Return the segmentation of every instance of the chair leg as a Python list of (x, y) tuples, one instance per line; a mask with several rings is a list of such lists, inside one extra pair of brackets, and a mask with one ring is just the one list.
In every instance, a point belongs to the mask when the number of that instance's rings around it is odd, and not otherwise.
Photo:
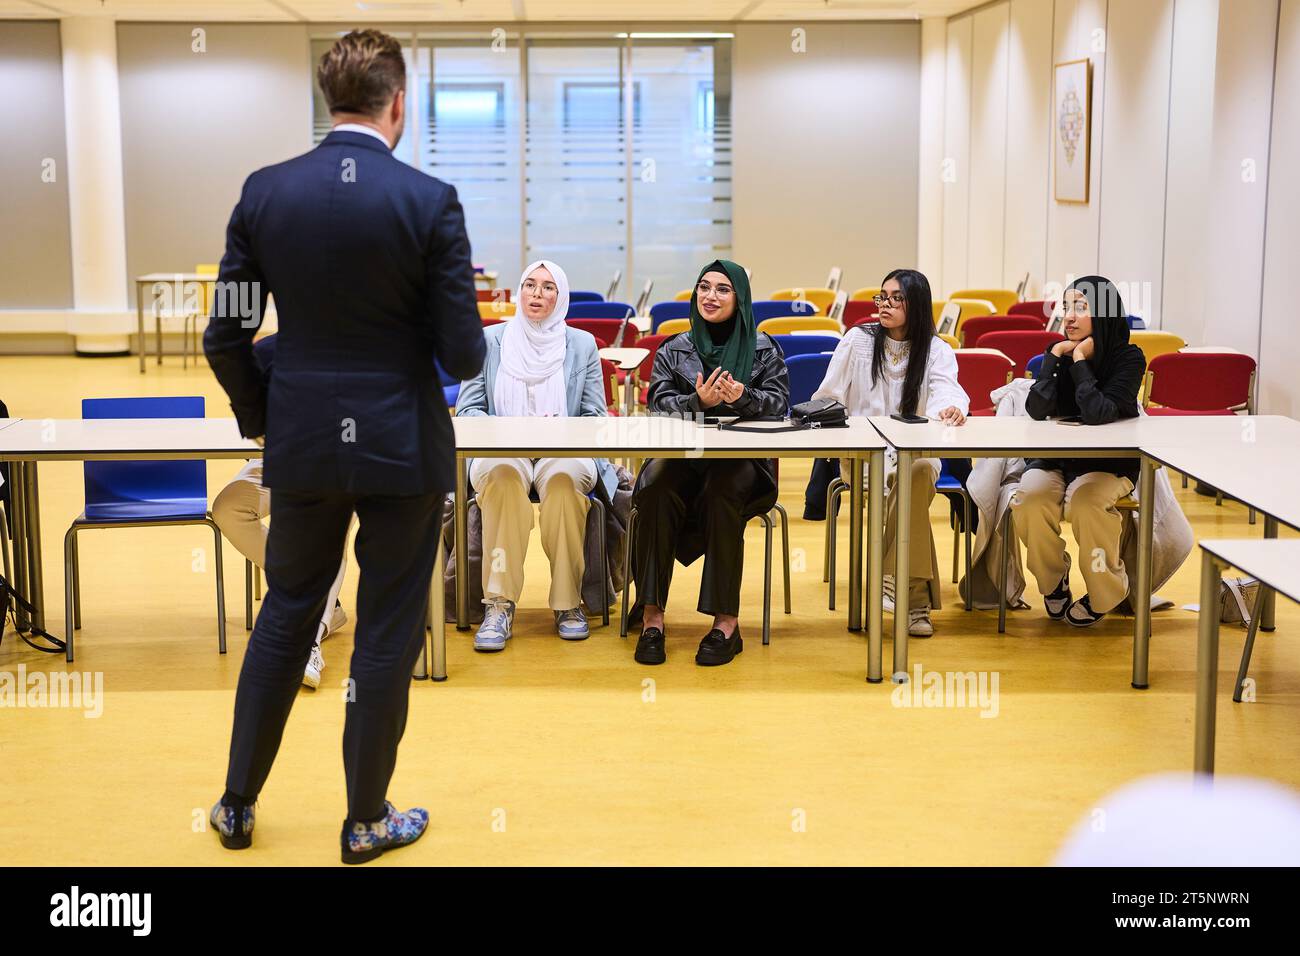
[(64, 546), (64, 576), (65, 592), (64, 596), (65, 612), (65, 658), (68, 663), (72, 663), (74, 659), (74, 649), (75, 627), (72, 623), (74, 619), (73, 576), (73, 547), (77, 529), (75, 524), (65, 533)]
[(765, 527), (764, 580), (762, 642), (765, 646), (770, 644), (770, 626), (772, 579), (772, 563), (774, 524), (770, 513), (761, 516)]
[(963, 495), (963, 505), (964, 527), (963, 535), (965, 555), (965, 568), (967, 585), (965, 601), (965, 611), (972, 611), (972, 580), (971, 576), (973, 531), (972, 530), (972, 503), (969, 495)]
[(834, 611), (836, 604), (836, 571), (837, 549), (837, 518), (843, 495), (846, 486), (841, 482), (840, 487), (835, 489), (832, 499), (832, 504), (827, 513), (828, 525), (827, 529), (828, 555), (826, 564), (828, 588), (828, 609)]
[(254, 598), (260, 601), (263, 597), (263, 588), (262, 584), (263, 580), (260, 566), (254, 565), (253, 571), (254, 581)]
[(629, 516), (624, 565), (624, 586), (620, 619), (620, 636), (626, 639), (628, 632), (629, 597), (632, 586), (631, 568), (635, 523), (637, 512), (634, 506), (630, 512)]
[(602, 599), (602, 624), (607, 627), (610, 623), (609, 616), (609, 606), (612, 600), (609, 577), (608, 564), (606, 518), (604, 503), (598, 499), (592, 499), (598, 510), (599, 537), (601, 561)]
[(253, 563), (246, 559), (245, 564), (245, 596), (246, 630), (251, 631), (253, 627), (253, 599), (252, 595), (253, 585)]
[(73, 621), (75, 629), (81, 629), (82, 625), (80, 577), (79, 572), (79, 535), (74, 532), (72, 540), (72, 576), (73, 598)]
[(215, 569), (218, 622), (219, 654), (225, 654), (227, 649), (226, 644), (225, 610), (222, 536), (219, 528), (209, 515), (207, 522), (214, 534), (215, 552), (214, 565)]
[(1248, 523), (1252, 526), (1256, 524), (1256, 510), (1251, 506), (1248, 510)]
[(955, 586), (959, 580), (959, 562), (960, 544), (959, 540), (960, 530), (957, 526), (956, 520), (952, 518), (951, 522), (954, 534), (953, 541), (952, 582)]
[(831, 581), (830, 568), (832, 562), (833, 544), (832, 546), (834, 524), (836, 515), (835, 510), (839, 492), (845, 485), (842, 479), (837, 477), (828, 484), (825, 511), (825, 519), (827, 523), (824, 539), (823, 583)]
[(1237, 675), (1234, 686), (1233, 701), (1238, 703), (1242, 701), (1243, 690), (1253, 652), (1253, 647), (1260, 620), (1261, 612), (1266, 601), (1266, 595), (1269, 590), (1262, 582), (1257, 592), (1255, 603), (1253, 607)]
[(1007, 604), (1005, 587), (1009, 570), (1009, 541), (1012, 522), (1011, 510), (1009, 506), (1002, 520), (1002, 533), (999, 558), (1000, 570), (998, 585), (998, 633), (1005, 633), (1005, 628)]
[(1188, 484), (1189, 484), (1187, 475), (1183, 474), (1181, 477), (1182, 488), (1184, 489), (1188, 488)]
[[(0, 505), (0, 551), (2, 551), (4, 576), (5, 581), (12, 584), (13, 580), (9, 547), (9, 533), (4, 508)], [(3, 628), (3, 621), (0, 621), (0, 628)]]
[(773, 506), (780, 516), (782, 535), (784, 582), (784, 613), (792, 614), (791, 591), (791, 574), (788, 517), (785, 507), (778, 502)]

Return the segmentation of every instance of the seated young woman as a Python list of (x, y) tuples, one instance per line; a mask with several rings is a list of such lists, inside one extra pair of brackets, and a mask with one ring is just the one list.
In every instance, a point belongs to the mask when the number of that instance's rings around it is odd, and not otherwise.
[[(1140, 469), (1137, 459), (1030, 459), (1011, 504), (1017, 534), (1027, 551), (1027, 567), (1036, 580), (1050, 618), (1084, 628), (1095, 623), (1125, 600), (1129, 589), (1128, 575), (1119, 551), (1123, 519), (1115, 505), (1133, 490)], [(1126, 309), (1114, 284), (1099, 275), (1076, 279), (1063, 293), (1065, 339), (1046, 351), (1025, 405), (1032, 418), (1074, 417), (1083, 425), (1099, 425), (1139, 415), (1138, 397), (1145, 371), (1145, 356), (1137, 346), (1130, 344)], [(1080, 571), (1087, 589), (1083, 597), (1072, 601), (1069, 576), (1071, 560), (1059, 526), (1063, 517), (1070, 521), (1078, 546)]]
[[(583, 548), (590, 492), (600, 484), (607, 499), (612, 499), (617, 479), (604, 459), (546, 458), (475, 458), (470, 460), (469, 475), (482, 517), (482, 583), (486, 613), (474, 641), (476, 651), (502, 651), (511, 635), (515, 611), (524, 584), (524, 565), (534, 516), (529, 493), (535, 491), (540, 502), (540, 536), (551, 570), (549, 601), (560, 638), (580, 641), (590, 635), (579, 591), (585, 566)], [(517, 314), (508, 321), (485, 328), (487, 351), (482, 373), (462, 386), (457, 402), (456, 415), (547, 416), (603, 416), (607, 414), (597, 343), (590, 333), (566, 325), (570, 291), (565, 273), (556, 263), (541, 259), (525, 268), (516, 294)]]
[[(668, 601), (675, 559), (688, 565), (703, 554), (704, 562), (697, 611), (713, 618), (711, 627), (701, 641), (695, 658), (697, 665), (725, 665), (744, 649), (738, 621), (744, 552), (743, 537), (747, 521), (772, 509), (777, 497), (774, 462), (760, 459), (649, 459), (639, 473), (633, 500), (637, 513), (634, 535), (633, 571), (642, 626), (634, 656), (639, 664), (661, 664), (666, 660), (664, 612)], [(733, 261), (716, 260), (702, 269), (690, 302), (690, 330), (663, 341), (656, 355), (647, 399), (651, 413), (665, 414), (751, 417), (782, 415), (788, 410), (789, 384), (783, 353), (769, 335), (756, 333), (747, 272)]]
[[(846, 333), (833, 355), (824, 380), (812, 397), (839, 400), (853, 416), (917, 414), (956, 426), (964, 425), (970, 400), (958, 382), (956, 357), (951, 347), (935, 334), (930, 285), (922, 273), (908, 269), (895, 269), (887, 275), (875, 300), (879, 308), (879, 321), (856, 326)], [(908, 595), (909, 635), (922, 638), (934, 635), (931, 610), (940, 607), (938, 564), (928, 511), (942, 467), (939, 458), (916, 459), (910, 475), (912, 502), (909, 537), (911, 541)], [(886, 471), (885, 568), (893, 569), (897, 486), (896, 457), (891, 450)], [(885, 575), (884, 609), (892, 611), (896, 593), (892, 574)]]

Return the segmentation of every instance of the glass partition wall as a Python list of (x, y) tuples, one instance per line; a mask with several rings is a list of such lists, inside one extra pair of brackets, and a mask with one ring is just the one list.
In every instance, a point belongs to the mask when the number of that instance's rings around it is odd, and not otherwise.
[[(634, 303), (648, 280), (655, 283), (651, 301), (669, 299), (692, 284), (700, 265), (731, 255), (730, 37), (726, 35), (662, 34), (447, 34), (389, 29), (403, 44), (408, 68), (407, 125), (396, 156), (456, 186), (465, 212), (475, 263), (499, 274), (501, 285), (513, 289), (526, 262), (549, 257), (566, 268), (572, 289), (607, 293), (617, 273), (616, 299)], [(329, 131), (328, 112), (313, 81), (313, 134), (316, 143)], [(312, 69), (338, 34), (333, 30), (312, 37)]]

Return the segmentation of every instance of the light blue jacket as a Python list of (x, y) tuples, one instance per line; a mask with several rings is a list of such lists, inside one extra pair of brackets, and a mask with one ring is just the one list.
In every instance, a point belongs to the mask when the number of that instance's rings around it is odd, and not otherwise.
[[(566, 325), (566, 347), (563, 373), (567, 400), (567, 414), (572, 417), (607, 416), (605, 392), (597, 343), (591, 333)], [(487, 350), (482, 370), (478, 376), (463, 383), (456, 401), (456, 416), (496, 415), (494, 394), (495, 378), (502, 360), (502, 340), (507, 323), (499, 323), (484, 329)], [(607, 460), (596, 457), (597, 487), (603, 489), (603, 499), (612, 502), (617, 486), (617, 477)]]

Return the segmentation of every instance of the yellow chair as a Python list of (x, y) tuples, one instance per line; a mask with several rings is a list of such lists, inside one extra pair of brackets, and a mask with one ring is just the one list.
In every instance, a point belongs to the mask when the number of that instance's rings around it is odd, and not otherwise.
[(1011, 306), (1019, 302), (1019, 297), (1014, 290), (998, 289), (969, 289), (952, 292), (950, 299), (975, 299), (989, 301), (994, 307), (995, 311), (988, 314), (1006, 315)]
[(1148, 367), (1153, 358), (1159, 355), (1172, 353), (1180, 351), (1187, 344), (1182, 338), (1172, 333), (1160, 331), (1146, 330), (1132, 330), (1129, 336), (1131, 344), (1137, 345), (1143, 351)]
[(692, 297), (693, 291), (691, 288), (677, 292), (674, 298), (675, 301), (689, 301)]
[(758, 324), (757, 331), (773, 335), (799, 332), (828, 331), (839, 333), (842, 329), (837, 321), (826, 317), (778, 317), (765, 320)]
[(516, 304), (512, 302), (495, 301), (477, 302), (478, 310), (481, 319), (506, 319), (514, 315), (516, 311)]
[(880, 287), (862, 287), (852, 292), (849, 298), (853, 301), (861, 301), (870, 300), (882, 291)]
[(986, 300), (962, 299), (952, 297), (947, 301), (954, 302), (960, 306), (961, 311), (954, 334), (960, 336), (963, 324), (968, 318), (990, 316), (1000, 314)]
[(684, 332), (689, 331), (690, 327), (690, 319), (672, 319), (662, 322), (657, 330), (656, 334), (661, 335), (673, 335)]
[(835, 300), (836, 294), (834, 290), (827, 288), (791, 288), (777, 290), (770, 295), (770, 300), (789, 301), (806, 301), (814, 305), (820, 314), (827, 315)]
[[(944, 310), (947, 305), (947, 300), (932, 300), (932, 315), (935, 326), (938, 327)], [(960, 316), (958, 319), (958, 329), (960, 326)]]
[(955, 350), (961, 347), (957, 338), (952, 335), (944, 333), (938, 333), (938, 337), (953, 348)]

